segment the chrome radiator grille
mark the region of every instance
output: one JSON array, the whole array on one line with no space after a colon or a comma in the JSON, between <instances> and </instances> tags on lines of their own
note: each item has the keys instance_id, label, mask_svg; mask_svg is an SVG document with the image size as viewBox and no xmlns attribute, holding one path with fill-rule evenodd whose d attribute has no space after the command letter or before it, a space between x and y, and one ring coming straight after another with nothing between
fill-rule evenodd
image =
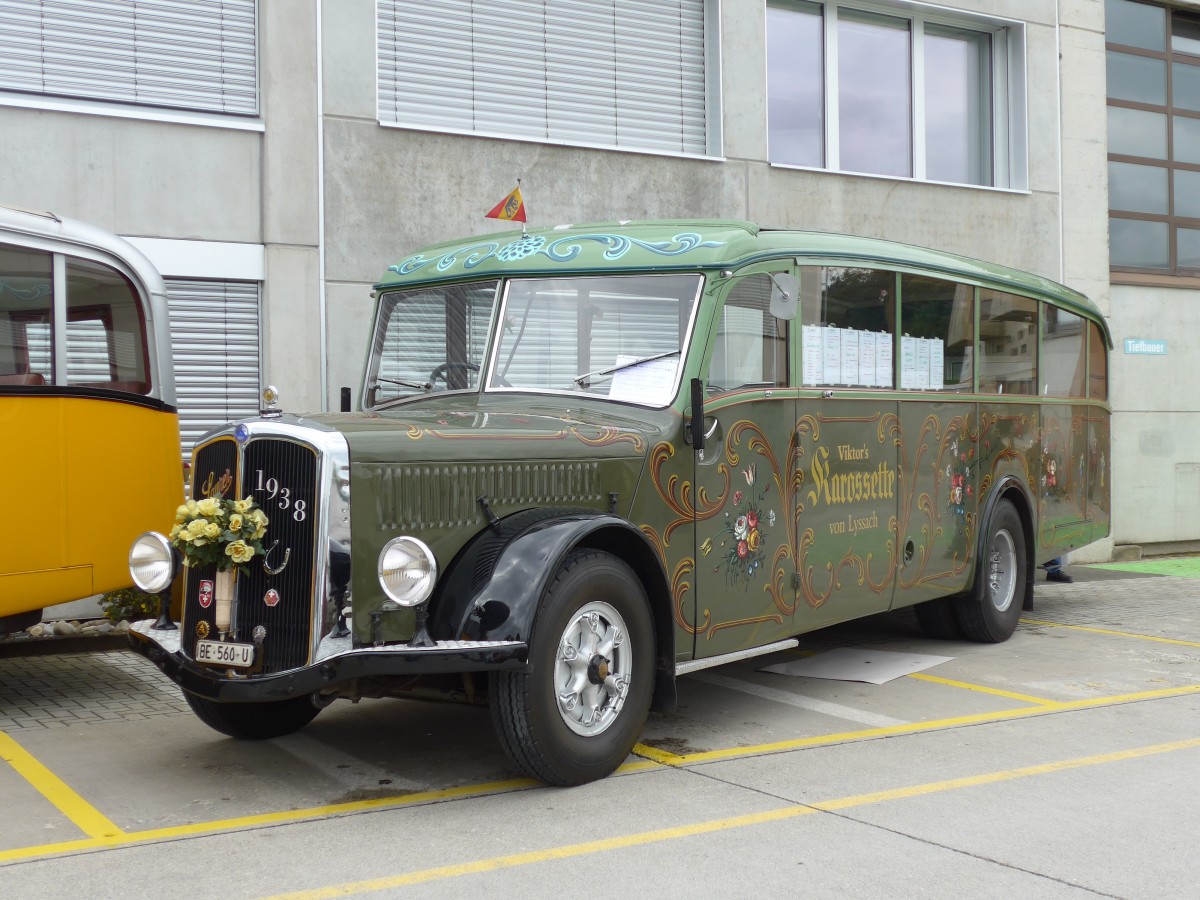
<instances>
[{"instance_id":1,"label":"chrome radiator grille","mask_svg":"<svg viewBox=\"0 0 1200 900\"><path fill-rule=\"evenodd\" d=\"M271 438L253 439L240 450L232 438L219 438L199 448L193 459L195 500L203 499L212 472L218 481L227 470L239 487L226 493L225 497L253 497L270 520L262 546L271 552L263 559L256 559L238 575L231 640L250 642L256 625L267 629L257 673L266 674L295 668L308 663L312 641L313 604L317 593L315 565L319 501L317 494L318 453L310 447L293 441ZM215 579L215 567L199 567L188 571L184 598L183 647L194 659L200 621L207 622L209 637L216 638L215 604L203 609L199 602L201 580Z\"/></svg>"}]
</instances>

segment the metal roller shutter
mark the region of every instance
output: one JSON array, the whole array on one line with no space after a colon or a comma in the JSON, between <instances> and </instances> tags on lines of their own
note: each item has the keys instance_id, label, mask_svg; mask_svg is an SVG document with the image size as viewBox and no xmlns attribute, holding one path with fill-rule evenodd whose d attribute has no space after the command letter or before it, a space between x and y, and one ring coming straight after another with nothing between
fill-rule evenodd
<instances>
[{"instance_id":1,"label":"metal roller shutter","mask_svg":"<svg viewBox=\"0 0 1200 900\"><path fill-rule=\"evenodd\" d=\"M0 89L241 115L257 115L256 0L137 0L0 0Z\"/></svg>"},{"instance_id":2,"label":"metal roller shutter","mask_svg":"<svg viewBox=\"0 0 1200 900\"><path fill-rule=\"evenodd\" d=\"M378 58L378 112L381 123L642 150L707 154L705 0L444 0L438 3L380 0L377 4Z\"/></svg>"},{"instance_id":3,"label":"metal roller shutter","mask_svg":"<svg viewBox=\"0 0 1200 900\"><path fill-rule=\"evenodd\" d=\"M186 458L190 459L192 446L203 433L237 419L258 414L260 392L260 340L259 287L258 283L179 280L167 280L173 357L182 442Z\"/></svg>"}]
</instances>

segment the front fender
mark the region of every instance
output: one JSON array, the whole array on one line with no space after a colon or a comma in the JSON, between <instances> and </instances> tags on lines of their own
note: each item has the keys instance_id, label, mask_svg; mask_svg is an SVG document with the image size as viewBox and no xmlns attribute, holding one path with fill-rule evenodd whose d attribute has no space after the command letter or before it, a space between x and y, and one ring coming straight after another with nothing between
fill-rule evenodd
<instances>
[{"instance_id":1,"label":"front fender","mask_svg":"<svg viewBox=\"0 0 1200 900\"><path fill-rule=\"evenodd\" d=\"M669 604L669 585L659 557L639 529L617 515L592 511L528 510L502 519L473 539L452 562L431 601L430 633L441 640L516 641L526 646L534 639L540 600L564 559L575 547L588 547L613 553L631 566L645 588L655 625L656 672L653 708L668 713L677 705L674 678L675 634Z\"/></svg>"},{"instance_id":2,"label":"front fender","mask_svg":"<svg viewBox=\"0 0 1200 900\"><path fill-rule=\"evenodd\" d=\"M431 633L455 639L528 641L531 637L540 600L563 560L574 547L587 544L589 535L616 529L631 542L645 543L645 537L627 521L613 514L546 510L521 513L506 518L474 539L454 560L431 607ZM647 585L647 593L652 593L653 585Z\"/></svg>"}]
</instances>

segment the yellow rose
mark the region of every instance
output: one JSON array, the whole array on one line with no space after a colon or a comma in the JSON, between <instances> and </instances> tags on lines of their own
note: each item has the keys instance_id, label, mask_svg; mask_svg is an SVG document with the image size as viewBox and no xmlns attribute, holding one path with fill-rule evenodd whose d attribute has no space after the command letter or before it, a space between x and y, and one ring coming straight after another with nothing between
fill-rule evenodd
<instances>
[{"instance_id":1,"label":"yellow rose","mask_svg":"<svg viewBox=\"0 0 1200 900\"><path fill-rule=\"evenodd\" d=\"M230 543L226 546L225 553L231 558L233 562L239 564L247 562L254 556L255 552L254 548L246 544L244 541L239 540Z\"/></svg>"},{"instance_id":2,"label":"yellow rose","mask_svg":"<svg viewBox=\"0 0 1200 900\"><path fill-rule=\"evenodd\" d=\"M234 512L230 517L228 523L228 529L234 532L240 532L244 525L243 517L241 514Z\"/></svg>"},{"instance_id":3,"label":"yellow rose","mask_svg":"<svg viewBox=\"0 0 1200 900\"><path fill-rule=\"evenodd\" d=\"M176 523L170 530L168 537L173 541L178 537L183 530L182 524Z\"/></svg>"},{"instance_id":4,"label":"yellow rose","mask_svg":"<svg viewBox=\"0 0 1200 900\"><path fill-rule=\"evenodd\" d=\"M238 513L244 514L250 511L254 503L253 497L247 497L241 500L236 500L232 502L233 509Z\"/></svg>"},{"instance_id":5,"label":"yellow rose","mask_svg":"<svg viewBox=\"0 0 1200 900\"><path fill-rule=\"evenodd\" d=\"M175 523L183 523L189 518L190 512L187 504L183 504L178 507L175 514Z\"/></svg>"},{"instance_id":6,"label":"yellow rose","mask_svg":"<svg viewBox=\"0 0 1200 900\"><path fill-rule=\"evenodd\" d=\"M208 523L204 529L204 536L211 540L215 540L219 538L222 532L222 529L220 525L213 523Z\"/></svg>"},{"instance_id":7,"label":"yellow rose","mask_svg":"<svg viewBox=\"0 0 1200 900\"><path fill-rule=\"evenodd\" d=\"M183 532L190 541L204 536L209 523L202 519L195 519L187 525Z\"/></svg>"},{"instance_id":8,"label":"yellow rose","mask_svg":"<svg viewBox=\"0 0 1200 900\"><path fill-rule=\"evenodd\" d=\"M207 498L197 503L197 510L200 515L211 518L219 517L221 514L221 507L220 500L216 498Z\"/></svg>"}]
</instances>

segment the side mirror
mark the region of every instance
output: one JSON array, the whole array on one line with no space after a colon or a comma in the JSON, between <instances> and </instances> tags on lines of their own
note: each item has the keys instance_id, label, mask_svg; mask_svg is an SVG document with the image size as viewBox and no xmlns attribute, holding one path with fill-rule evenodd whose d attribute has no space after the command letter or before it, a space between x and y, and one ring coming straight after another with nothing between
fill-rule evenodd
<instances>
[{"instance_id":1,"label":"side mirror","mask_svg":"<svg viewBox=\"0 0 1200 900\"><path fill-rule=\"evenodd\" d=\"M798 309L800 281L797 277L788 273L769 273L772 284L769 309L772 315L781 320L790 320L796 317Z\"/></svg>"}]
</instances>

